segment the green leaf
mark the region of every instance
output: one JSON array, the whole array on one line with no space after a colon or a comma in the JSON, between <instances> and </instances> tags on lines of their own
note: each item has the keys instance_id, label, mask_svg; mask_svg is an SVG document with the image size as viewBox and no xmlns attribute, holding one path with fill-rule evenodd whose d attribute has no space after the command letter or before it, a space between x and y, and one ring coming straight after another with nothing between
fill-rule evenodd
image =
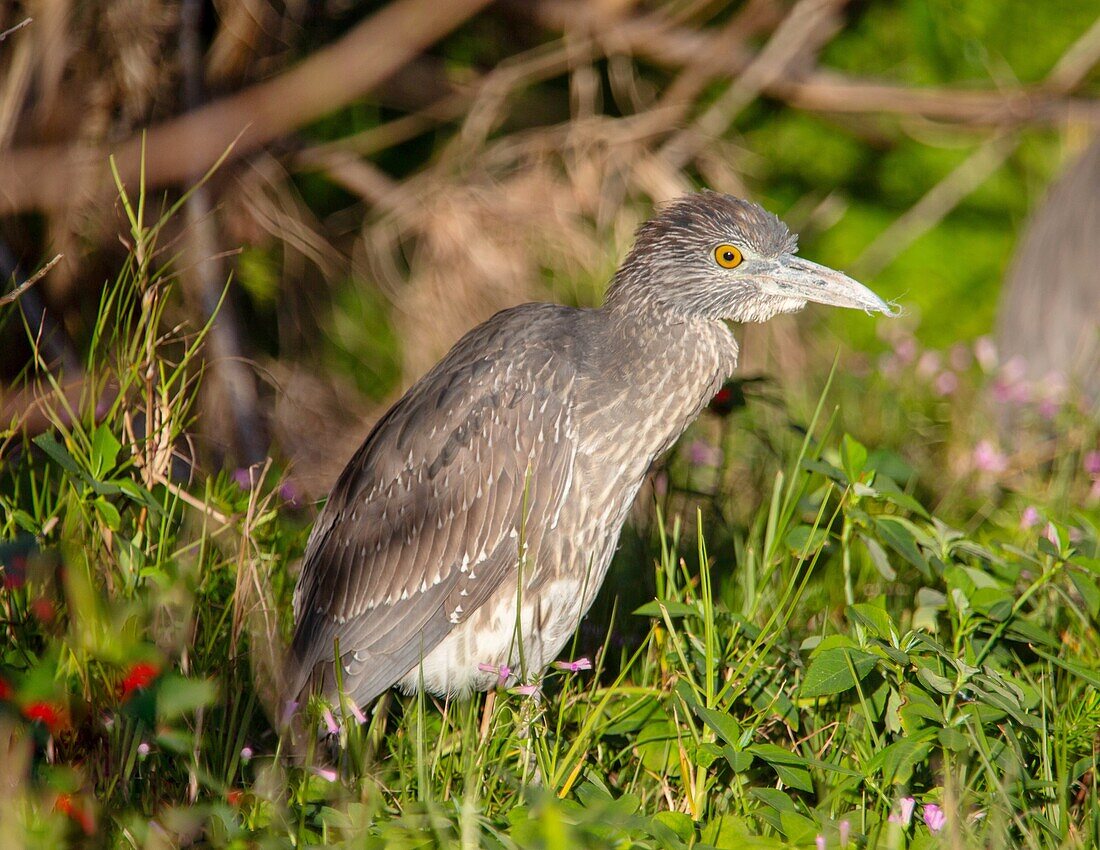
<instances>
[{"instance_id":1,"label":"green leaf","mask_svg":"<svg viewBox=\"0 0 1100 850\"><path fill-rule=\"evenodd\" d=\"M801 686L800 693L801 697L817 697L842 693L855 686L856 682L862 680L875 667L876 657L864 651L846 648L831 648L818 653L812 660Z\"/></svg>"},{"instance_id":2,"label":"green leaf","mask_svg":"<svg viewBox=\"0 0 1100 850\"><path fill-rule=\"evenodd\" d=\"M946 727L938 730L937 735L939 742L944 748L957 752L964 752L968 750L970 746L970 741L963 733L958 730L953 728Z\"/></svg>"},{"instance_id":3,"label":"green leaf","mask_svg":"<svg viewBox=\"0 0 1100 850\"><path fill-rule=\"evenodd\" d=\"M895 581L898 575L889 562L889 558L883 547L874 539L861 534L859 538L863 543L867 550L873 564L881 576L888 581Z\"/></svg>"},{"instance_id":4,"label":"green leaf","mask_svg":"<svg viewBox=\"0 0 1100 850\"><path fill-rule=\"evenodd\" d=\"M886 543L906 560L918 569L927 578L931 578L931 571L925 559L918 548L914 535L903 523L892 517L886 516L879 516L874 518L874 524L880 536Z\"/></svg>"},{"instance_id":5,"label":"green leaf","mask_svg":"<svg viewBox=\"0 0 1100 850\"><path fill-rule=\"evenodd\" d=\"M868 455L867 450L864 446L846 433L842 438L840 450L842 465L849 480L854 482L858 480L865 467Z\"/></svg>"},{"instance_id":6,"label":"green leaf","mask_svg":"<svg viewBox=\"0 0 1100 850\"><path fill-rule=\"evenodd\" d=\"M879 771L887 783L903 785L908 783L916 766L925 760L933 748L933 744L929 737L919 739L905 738L891 744L879 752L868 761L866 769L869 776ZM927 735L932 735L930 730Z\"/></svg>"},{"instance_id":7,"label":"green leaf","mask_svg":"<svg viewBox=\"0 0 1100 850\"><path fill-rule=\"evenodd\" d=\"M121 445L106 424L100 424L92 434L91 449L91 471L94 476L99 477L114 469Z\"/></svg>"},{"instance_id":8,"label":"green leaf","mask_svg":"<svg viewBox=\"0 0 1100 850\"><path fill-rule=\"evenodd\" d=\"M734 747L739 747L742 733L741 727L730 714L700 706L695 706L695 712L704 722L709 727L726 743Z\"/></svg>"},{"instance_id":9,"label":"green leaf","mask_svg":"<svg viewBox=\"0 0 1100 850\"><path fill-rule=\"evenodd\" d=\"M783 833L791 841L799 845L808 844L814 841L816 836L820 831L819 825L814 821L796 812L781 812L780 817L780 822Z\"/></svg>"},{"instance_id":10,"label":"green leaf","mask_svg":"<svg viewBox=\"0 0 1100 850\"><path fill-rule=\"evenodd\" d=\"M735 773L742 773L748 770L751 766L754 760L752 753L742 750L736 750L731 746L728 745L722 748L723 755Z\"/></svg>"},{"instance_id":11,"label":"green leaf","mask_svg":"<svg viewBox=\"0 0 1100 850\"><path fill-rule=\"evenodd\" d=\"M883 475L878 475L874 481L880 498L897 506L905 509L926 519L930 518L926 509L915 499L901 490L890 477Z\"/></svg>"},{"instance_id":12,"label":"green leaf","mask_svg":"<svg viewBox=\"0 0 1100 850\"><path fill-rule=\"evenodd\" d=\"M1035 647L1034 651L1040 656L1074 674L1093 687L1100 689L1100 674L1096 671L1074 662L1064 660L1039 649Z\"/></svg>"},{"instance_id":13,"label":"green leaf","mask_svg":"<svg viewBox=\"0 0 1100 850\"><path fill-rule=\"evenodd\" d=\"M888 642L896 638L897 630L889 614L881 605L869 603L857 603L848 607L847 612L849 617L858 621L865 627L869 629L879 637Z\"/></svg>"},{"instance_id":14,"label":"green leaf","mask_svg":"<svg viewBox=\"0 0 1100 850\"><path fill-rule=\"evenodd\" d=\"M807 557L815 553L828 542L828 532L825 528L801 524L791 529L785 537L785 542L788 548L796 555L800 557Z\"/></svg>"},{"instance_id":15,"label":"green leaf","mask_svg":"<svg viewBox=\"0 0 1100 850\"><path fill-rule=\"evenodd\" d=\"M662 601L654 600L639 607L632 612L634 615L651 617L662 618L662 606L667 612L669 617L675 618L696 615L700 614L698 608L690 604L671 601Z\"/></svg>"},{"instance_id":16,"label":"green leaf","mask_svg":"<svg viewBox=\"0 0 1100 850\"><path fill-rule=\"evenodd\" d=\"M119 511L112 503L102 496L98 496L95 500L96 509L104 523L110 530L115 531L119 530L121 523L121 517Z\"/></svg>"},{"instance_id":17,"label":"green leaf","mask_svg":"<svg viewBox=\"0 0 1100 850\"><path fill-rule=\"evenodd\" d=\"M188 679L175 674L164 676L157 689L157 717L159 723L168 723L194 711L199 708L212 704L216 696L216 689L213 681L202 679Z\"/></svg>"},{"instance_id":18,"label":"green leaf","mask_svg":"<svg viewBox=\"0 0 1100 850\"><path fill-rule=\"evenodd\" d=\"M769 764L785 784L800 790L812 792L813 786L807 760L795 753L773 744L766 743L747 747L747 751Z\"/></svg>"},{"instance_id":19,"label":"green leaf","mask_svg":"<svg viewBox=\"0 0 1100 850\"><path fill-rule=\"evenodd\" d=\"M83 472L79 465L66 448L56 441L52 433L46 432L34 438L33 442L56 463L72 475L83 478Z\"/></svg>"},{"instance_id":20,"label":"green leaf","mask_svg":"<svg viewBox=\"0 0 1100 850\"><path fill-rule=\"evenodd\" d=\"M1072 569L1069 574L1072 582L1081 596L1090 615L1095 622L1100 615L1100 590L1094 580L1087 576Z\"/></svg>"},{"instance_id":21,"label":"green leaf","mask_svg":"<svg viewBox=\"0 0 1100 850\"><path fill-rule=\"evenodd\" d=\"M953 682L925 666L918 666L917 674L919 679L930 688L935 691L942 694L951 694L954 690Z\"/></svg>"},{"instance_id":22,"label":"green leaf","mask_svg":"<svg viewBox=\"0 0 1100 850\"><path fill-rule=\"evenodd\" d=\"M1014 601L1012 596L999 588L983 587L974 591L969 597L970 604L973 609L994 621L999 622L1008 618L1011 614Z\"/></svg>"},{"instance_id":23,"label":"green leaf","mask_svg":"<svg viewBox=\"0 0 1100 850\"><path fill-rule=\"evenodd\" d=\"M690 841L694 835L694 824L689 816L681 812L661 811L654 815L652 819L667 827L682 841Z\"/></svg>"},{"instance_id":24,"label":"green leaf","mask_svg":"<svg viewBox=\"0 0 1100 850\"><path fill-rule=\"evenodd\" d=\"M809 472L816 472L838 483L842 486L847 486L849 482L843 472L839 469L826 461L818 459L805 459L802 463L803 469Z\"/></svg>"},{"instance_id":25,"label":"green leaf","mask_svg":"<svg viewBox=\"0 0 1100 850\"><path fill-rule=\"evenodd\" d=\"M751 788L750 795L760 800L779 813L796 811L796 806L789 796L785 793L777 789L771 788Z\"/></svg>"}]
</instances>

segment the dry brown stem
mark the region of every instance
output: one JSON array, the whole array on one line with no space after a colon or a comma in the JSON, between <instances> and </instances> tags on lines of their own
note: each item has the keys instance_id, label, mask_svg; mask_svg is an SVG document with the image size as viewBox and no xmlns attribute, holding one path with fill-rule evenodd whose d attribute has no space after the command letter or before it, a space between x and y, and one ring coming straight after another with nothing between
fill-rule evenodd
<instances>
[{"instance_id":1,"label":"dry brown stem","mask_svg":"<svg viewBox=\"0 0 1100 850\"><path fill-rule=\"evenodd\" d=\"M477 12L489 0L396 0L359 25L334 44L320 50L281 75L150 128L145 135L146 185L152 188L185 181L208 170L233 144L232 156L237 158L341 107L370 90L416 54ZM77 200L97 200L109 195L111 187L106 150L63 145L13 150L0 159L0 215L28 209L49 209L70 206ZM141 165L142 136L136 135L116 147L119 169L125 184L136 183Z\"/></svg>"},{"instance_id":2,"label":"dry brown stem","mask_svg":"<svg viewBox=\"0 0 1100 850\"><path fill-rule=\"evenodd\" d=\"M10 36L20 30L28 26L33 22L33 18L28 17L15 25L1 32L0 33L0 42L2 42Z\"/></svg>"},{"instance_id":3,"label":"dry brown stem","mask_svg":"<svg viewBox=\"0 0 1100 850\"><path fill-rule=\"evenodd\" d=\"M28 290L37 283L44 278L47 273L62 260L63 254L57 254L40 269L15 289L10 292L0 296L0 307L13 303L17 300Z\"/></svg>"}]
</instances>

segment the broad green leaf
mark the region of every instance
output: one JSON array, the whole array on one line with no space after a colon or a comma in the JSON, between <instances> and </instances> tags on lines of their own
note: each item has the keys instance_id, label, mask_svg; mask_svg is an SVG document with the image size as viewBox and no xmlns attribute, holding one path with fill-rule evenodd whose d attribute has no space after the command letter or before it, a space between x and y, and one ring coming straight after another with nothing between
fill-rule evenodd
<instances>
[{"instance_id":1,"label":"broad green leaf","mask_svg":"<svg viewBox=\"0 0 1100 850\"><path fill-rule=\"evenodd\" d=\"M790 530L785 538L786 545L796 556L805 557L814 554L828 542L828 532L825 528L801 524Z\"/></svg>"},{"instance_id":2,"label":"broad green leaf","mask_svg":"<svg viewBox=\"0 0 1100 850\"><path fill-rule=\"evenodd\" d=\"M742 733L741 727L731 715L725 712L709 709L703 706L696 706L695 712L725 743L735 747L739 747Z\"/></svg>"},{"instance_id":3,"label":"broad green leaf","mask_svg":"<svg viewBox=\"0 0 1100 850\"><path fill-rule=\"evenodd\" d=\"M843 468L849 480L853 482L858 480L865 467L868 455L867 450L863 445L846 433L841 439L840 453Z\"/></svg>"},{"instance_id":4,"label":"broad green leaf","mask_svg":"<svg viewBox=\"0 0 1100 850\"><path fill-rule=\"evenodd\" d=\"M919 570L927 578L931 578L931 571L926 560L917 546L916 539L910 530L897 518L888 516L879 516L874 518L874 524L880 536L891 548Z\"/></svg>"},{"instance_id":5,"label":"broad green leaf","mask_svg":"<svg viewBox=\"0 0 1100 850\"><path fill-rule=\"evenodd\" d=\"M802 466L806 471L818 473L838 483L842 486L847 486L849 482L843 471L824 460L816 459L806 459L802 461Z\"/></svg>"},{"instance_id":6,"label":"broad green leaf","mask_svg":"<svg viewBox=\"0 0 1100 850\"><path fill-rule=\"evenodd\" d=\"M1084 601L1086 609L1095 622L1100 615L1100 589L1093 579L1072 569L1069 574L1072 582Z\"/></svg>"},{"instance_id":7,"label":"broad green leaf","mask_svg":"<svg viewBox=\"0 0 1100 850\"><path fill-rule=\"evenodd\" d=\"M159 723L169 723L212 703L216 696L216 689L213 682L205 679L188 679L178 675L171 674L164 677L157 689L157 715Z\"/></svg>"},{"instance_id":8,"label":"broad green leaf","mask_svg":"<svg viewBox=\"0 0 1100 850\"><path fill-rule=\"evenodd\" d=\"M102 496L98 496L95 500L94 504L105 525L112 531L118 531L121 524L121 517L119 511L112 503Z\"/></svg>"},{"instance_id":9,"label":"broad green leaf","mask_svg":"<svg viewBox=\"0 0 1100 850\"><path fill-rule=\"evenodd\" d=\"M889 558L883 547L874 539L861 534L859 538L866 548L874 566L881 576L888 581L895 581L898 575L889 562Z\"/></svg>"},{"instance_id":10,"label":"broad green leaf","mask_svg":"<svg viewBox=\"0 0 1100 850\"><path fill-rule=\"evenodd\" d=\"M91 447L91 456L92 474L98 478L114 469L121 445L106 424L100 424L92 434Z\"/></svg>"},{"instance_id":11,"label":"broad green leaf","mask_svg":"<svg viewBox=\"0 0 1100 850\"><path fill-rule=\"evenodd\" d=\"M855 686L856 682L863 679L875 666L876 656L860 650L845 648L833 648L819 652L812 660L804 678L800 691L801 697L817 697L842 693Z\"/></svg>"},{"instance_id":12,"label":"broad green leaf","mask_svg":"<svg viewBox=\"0 0 1100 850\"><path fill-rule=\"evenodd\" d=\"M666 610L669 616L674 618L700 614L698 608L689 604L671 601L661 602L654 600L639 607L633 611L633 615L662 618L662 607Z\"/></svg>"},{"instance_id":13,"label":"broad green leaf","mask_svg":"<svg viewBox=\"0 0 1100 850\"><path fill-rule=\"evenodd\" d=\"M781 812L780 817L780 822L784 835L793 842L799 845L808 844L814 841L816 836L820 831L819 825L814 821L796 812Z\"/></svg>"},{"instance_id":14,"label":"broad green leaf","mask_svg":"<svg viewBox=\"0 0 1100 850\"><path fill-rule=\"evenodd\" d=\"M867 762L866 769L868 776L880 773L884 781L890 784L904 785L908 783L916 766L925 760L933 748L933 742L929 739L904 738L891 744L877 753ZM926 735L931 736L930 730Z\"/></svg>"},{"instance_id":15,"label":"broad green leaf","mask_svg":"<svg viewBox=\"0 0 1100 850\"><path fill-rule=\"evenodd\" d=\"M690 841L694 836L694 823L688 815L681 812L661 811L654 815L652 819L667 827L682 841Z\"/></svg>"},{"instance_id":16,"label":"broad green leaf","mask_svg":"<svg viewBox=\"0 0 1100 850\"><path fill-rule=\"evenodd\" d=\"M895 639L897 635L897 630L888 612L880 604L864 603L856 603L848 608L848 615L872 631L879 637L887 641Z\"/></svg>"},{"instance_id":17,"label":"broad green leaf","mask_svg":"<svg viewBox=\"0 0 1100 850\"><path fill-rule=\"evenodd\" d=\"M46 432L34 438L33 442L64 470L77 477L83 477L83 472L76 461L65 447L56 441L52 433Z\"/></svg>"}]
</instances>

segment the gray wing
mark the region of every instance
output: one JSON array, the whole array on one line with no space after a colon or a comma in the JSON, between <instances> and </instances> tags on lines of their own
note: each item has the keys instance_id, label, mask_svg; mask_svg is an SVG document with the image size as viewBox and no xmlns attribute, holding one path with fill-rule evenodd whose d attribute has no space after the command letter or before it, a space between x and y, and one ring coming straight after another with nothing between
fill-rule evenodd
<instances>
[{"instance_id":1,"label":"gray wing","mask_svg":"<svg viewBox=\"0 0 1100 850\"><path fill-rule=\"evenodd\" d=\"M292 645L289 683L294 694L318 685L331 696L335 691L333 668L335 642L339 640L345 691L362 705L398 681L509 578L517 575L521 532L530 551L537 552L541 536L553 527L570 488L577 444L570 412L574 374L562 357L554 354L507 311L469 334L383 417L344 470L314 527L295 594L296 631Z\"/></svg>"}]
</instances>

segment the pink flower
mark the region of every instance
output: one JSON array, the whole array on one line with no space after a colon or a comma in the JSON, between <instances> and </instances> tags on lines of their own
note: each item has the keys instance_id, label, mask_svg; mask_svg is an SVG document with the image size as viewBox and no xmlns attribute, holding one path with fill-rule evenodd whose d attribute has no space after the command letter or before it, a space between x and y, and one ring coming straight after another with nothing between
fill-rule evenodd
<instances>
[{"instance_id":1,"label":"pink flower","mask_svg":"<svg viewBox=\"0 0 1100 850\"><path fill-rule=\"evenodd\" d=\"M941 371L943 360L942 356L939 352L932 350L928 350L923 353L917 362L916 371L919 376L924 379L930 379L939 372Z\"/></svg>"},{"instance_id":2,"label":"pink flower","mask_svg":"<svg viewBox=\"0 0 1100 850\"><path fill-rule=\"evenodd\" d=\"M1048 522L1044 534L1047 540L1057 548L1060 548L1061 544L1057 530L1053 523Z\"/></svg>"},{"instance_id":3,"label":"pink flower","mask_svg":"<svg viewBox=\"0 0 1100 850\"><path fill-rule=\"evenodd\" d=\"M839 823L839 834L840 844L842 848L846 848L850 841L851 825L849 820L845 819Z\"/></svg>"},{"instance_id":4,"label":"pink flower","mask_svg":"<svg viewBox=\"0 0 1100 850\"><path fill-rule=\"evenodd\" d=\"M957 371L965 371L970 367L972 360L972 356L966 345L962 343L957 343L950 349L949 356L949 361L952 368Z\"/></svg>"},{"instance_id":5,"label":"pink flower","mask_svg":"<svg viewBox=\"0 0 1100 850\"><path fill-rule=\"evenodd\" d=\"M498 684L503 684L512 674L511 668L505 664L498 666L482 663L478 663L478 671L494 673L498 676Z\"/></svg>"},{"instance_id":6,"label":"pink flower","mask_svg":"<svg viewBox=\"0 0 1100 850\"><path fill-rule=\"evenodd\" d=\"M150 745L146 742L141 742L138 747L137 750L138 755L140 758L144 758L149 755L151 749Z\"/></svg>"},{"instance_id":7,"label":"pink flower","mask_svg":"<svg viewBox=\"0 0 1100 850\"><path fill-rule=\"evenodd\" d=\"M1055 418L1061 409L1061 405L1058 400L1050 397L1046 397L1039 402L1038 411L1041 417L1047 420L1051 420Z\"/></svg>"},{"instance_id":8,"label":"pink flower","mask_svg":"<svg viewBox=\"0 0 1100 850\"><path fill-rule=\"evenodd\" d=\"M285 702L281 720L281 725L286 727L290 723L299 706L299 702L292 700L288 700Z\"/></svg>"},{"instance_id":9,"label":"pink flower","mask_svg":"<svg viewBox=\"0 0 1100 850\"><path fill-rule=\"evenodd\" d=\"M348 700L346 703L347 709L358 724L362 725L366 723L367 719L356 702L352 700Z\"/></svg>"},{"instance_id":10,"label":"pink flower","mask_svg":"<svg viewBox=\"0 0 1100 850\"><path fill-rule=\"evenodd\" d=\"M540 688L538 684L528 684L518 686L513 689L514 693L524 696L536 698L540 695Z\"/></svg>"},{"instance_id":11,"label":"pink flower","mask_svg":"<svg viewBox=\"0 0 1100 850\"><path fill-rule=\"evenodd\" d=\"M1026 404L1032 400L1032 388L1027 378L1027 363L1022 357L1016 356L1006 363L1002 368L992 387L995 400L1002 404Z\"/></svg>"},{"instance_id":12,"label":"pink flower","mask_svg":"<svg viewBox=\"0 0 1100 850\"><path fill-rule=\"evenodd\" d=\"M826 846L826 840L824 835L819 833L815 838L815 842L816 850L825 850Z\"/></svg>"},{"instance_id":13,"label":"pink flower","mask_svg":"<svg viewBox=\"0 0 1100 850\"><path fill-rule=\"evenodd\" d=\"M981 440L974 449L972 460L974 467L980 471L997 474L1004 472L1007 468L1007 457L988 440Z\"/></svg>"},{"instance_id":14,"label":"pink flower","mask_svg":"<svg viewBox=\"0 0 1100 850\"><path fill-rule=\"evenodd\" d=\"M957 390L959 382L956 374L951 371L944 371L935 377L933 384L933 389L936 394L942 396L947 396L952 394Z\"/></svg>"},{"instance_id":15,"label":"pink flower","mask_svg":"<svg viewBox=\"0 0 1100 850\"><path fill-rule=\"evenodd\" d=\"M240 757L242 762L246 763L250 762L254 755L253 750L249 747L245 745L240 752Z\"/></svg>"},{"instance_id":16,"label":"pink flower","mask_svg":"<svg viewBox=\"0 0 1100 850\"><path fill-rule=\"evenodd\" d=\"M569 662L563 661L558 661L554 662L553 666L558 669L574 673L584 670L588 670L592 669L592 662L586 657L583 657Z\"/></svg>"},{"instance_id":17,"label":"pink flower","mask_svg":"<svg viewBox=\"0 0 1100 850\"><path fill-rule=\"evenodd\" d=\"M336 735L340 732L339 727L330 709L327 706L323 711L322 718L330 735Z\"/></svg>"},{"instance_id":18,"label":"pink flower","mask_svg":"<svg viewBox=\"0 0 1100 850\"><path fill-rule=\"evenodd\" d=\"M694 440L688 448L688 457L691 465L701 467L719 467L723 459L723 454L721 450L701 440Z\"/></svg>"},{"instance_id":19,"label":"pink flower","mask_svg":"<svg viewBox=\"0 0 1100 850\"><path fill-rule=\"evenodd\" d=\"M281 483L278 489L279 497L287 504L293 508L301 506L301 494L299 489L294 482L288 480Z\"/></svg>"},{"instance_id":20,"label":"pink flower","mask_svg":"<svg viewBox=\"0 0 1100 850\"><path fill-rule=\"evenodd\" d=\"M939 833L943 828L946 821L946 817L941 807L935 804L928 804L923 807L922 816L925 823L932 833Z\"/></svg>"},{"instance_id":21,"label":"pink flower","mask_svg":"<svg viewBox=\"0 0 1100 850\"><path fill-rule=\"evenodd\" d=\"M901 364L905 365L911 363L915 359L918 348L916 340L911 336L905 336L898 339L894 345L894 351L895 355Z\"/></svg>"},{"instance_id":22,"label":"pink flower","mask_svg":"<svg viewBox=\"0 0 1100 850\"><path fill-rule=\"evenodd\" d=\"M1100 451L1093 450L1085 454L1083 461L1083 466L1086 473L1091 476L1100 476Z\"/></svg>"},{"instance_id":23,"label":"pink flower","mask_svg":"<svg viewBox=\"0 0 1100 850\"><path fill-rule=\"evenodd\" d=\"M241 467L234 470L232 474L232 479L241 489L252 490L252 478L250 468Z\"/></svg>"},{"instance_id":24,"label":"pink flower","mask_svg":"<svg viewBox=\"0 0 1100 850\"><path fill-rule=\"evenodd\" d=\"M319 767L313 767L312 769L315 774L326 781L331 782L336 781L337 777L336 771L331 769Z\"/></svg>"},{"instance_id":25,"label":"pink flower","mask_svg":"<svg viewBox=\"0 0 1100 850\"><path fill-rule=\"evenodd\" d=\"M889 816L888 821L892 823L900 823L904 828L910 824L915 805L915 799L912 797L904 797L899 800L900 811L894 813Z\"/></svg>"},{"instance_id":26,"label":"pink flower","mask_svg":"<svg viewBox=\"0 0 1100 850\"><path fill-rule=\"evenodd\" d=\"M998 355L996 347L991 338L987 336L983 336L974 341L974 354L982 370L986 373L990 373L997 367L998 361Z\"/></svg>"},{"instance_id":27,"label":"pink flower","mask_svg":"<svg viewBox=\"0 0 1100 850\"><path fill-rule=\"evenodd\" d=\"M1028 529L1036 525L1041 519L1039 512L1033 505L1028 505L1021 514L1020 523L1021 529Z\"/></svg>"}]
</instances>

